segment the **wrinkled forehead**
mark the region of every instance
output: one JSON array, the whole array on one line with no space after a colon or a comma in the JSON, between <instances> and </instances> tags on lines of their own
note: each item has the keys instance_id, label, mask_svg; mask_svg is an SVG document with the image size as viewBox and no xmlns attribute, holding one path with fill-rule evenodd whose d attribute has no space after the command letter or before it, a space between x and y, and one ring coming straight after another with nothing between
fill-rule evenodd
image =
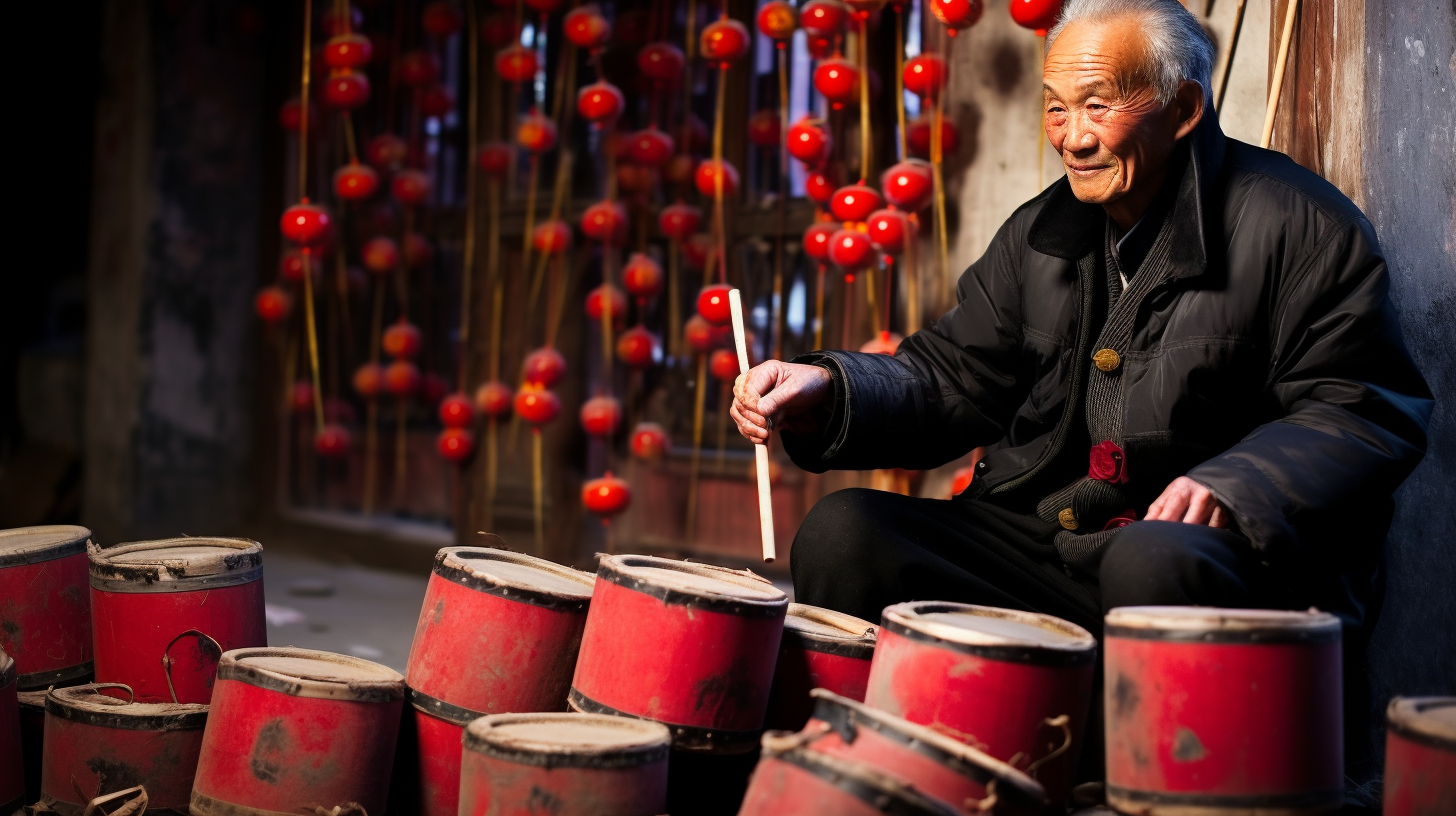
<instances>
[{"instance_id":1,"label":"wrinkled forehead","mask_svg":"<svg viewBox=\"0 0 1456 816\"><path fill-rule=\"evenodd\" d=\"M1149 84L1150 80L1148 45L1136 15L1126 15L1099 21L1074 21L1066 26L1048 48L1043 67L1043 83L1052 92L1069 94L1105 88L1125 90Z\"/></svg>"}]
</instances>

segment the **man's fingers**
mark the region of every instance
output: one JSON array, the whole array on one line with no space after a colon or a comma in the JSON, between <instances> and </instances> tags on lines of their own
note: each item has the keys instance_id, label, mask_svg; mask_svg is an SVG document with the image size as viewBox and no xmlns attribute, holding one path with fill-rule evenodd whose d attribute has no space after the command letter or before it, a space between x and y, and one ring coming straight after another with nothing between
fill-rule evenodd
<instances>
[{"instance_id":1,"label":"man's fingers","mask_svg":"<svg viewBox=\"0 0 1456 816\"><path fill-rule=\"evenodd\" d=\"M1210 517L1209 526L1215 528L1226 528L1229 526L1227 513L1221 505L1216 504Z\"/></svg>"},{"instance_id":2,"label":"man's fingers","mask_svg":"<svg viewBox=\"0 0 1456 816\"><path fill-rule=\"evenodd\" d=\"M767 440L769 434L767 429L746 418L743 413L739 411L736 405L730 408L730 415L734 420L741 435L756 443L761 443Z\"/></svg>"},{"instance_id":3,"label":"man's fingers","mask_svg":"<svg viewBox=\"0 0 1456 816\"><path fill-rule=\"evenodd\" d=\"M1170 492L1166 491L1158 501L1163 505L1156 516L1150 515L1148 520L1180 521L1188 509L1189 497L1182 491L1175 490Z\"/></svg>"},{"instance_id":4,"label":"man's fingers","mask_svg":"<svg viewBox=\"0 0 1456 816\"><path fill-rule=\"evenodd\" d=\"M1195 492L1182 519L1183 523L1204 524L1209 521L1213 507L1216 503L1211 494L1204 490Z\"/></svg>"}]
</instances>

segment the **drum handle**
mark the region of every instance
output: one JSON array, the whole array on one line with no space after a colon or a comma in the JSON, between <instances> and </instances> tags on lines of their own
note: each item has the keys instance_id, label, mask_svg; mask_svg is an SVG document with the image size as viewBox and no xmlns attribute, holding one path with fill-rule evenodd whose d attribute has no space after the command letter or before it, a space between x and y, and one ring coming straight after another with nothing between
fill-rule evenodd
<instances>
[{"instance_id":1,"label":"drum handle","mask_svg":"<svg viewBox=\"0 0 1456 816\"><path fill-rule=\"evenodd\" d=\"M1072 734L1069 724L1069 715L1064 714L1056 717L1047 718L1042 721L1042 725L1062 729L1064 739L1061 745L1041 758L1028 765L1025 773L1036 780L1036 772L1041 766L1069 750L1072 742Z\"/></svg>"},{"instance_id":2,"label":"drum handle","mask_svg":"<svg viewBox=\"0 0 1456 816\"><path fill-rule=\"evenodd\" d=\"M90 799L81 816L93 816L98 812L103 816L141 816L146 812L149 802L149 797L143 785L130 788ZM139 795L116 810L109 813L101 806L113 800L134 794Z\"/></svg>"},{"instance_id":3,"label":"drum handle","mask_svg":"<svg viewBox=\"0 0 1456 816\"><path fill-rule=\"evenodd\" d=\"M107 688L117 688L124 689L128 695L127 703L130 704L135 702L133 689L128 684L118 683L104 682L102 683L91 683L76 687L78 689L85 689L94 692L97 690ZM55 687L53 686L46 691L49 695L49 691Z\"/></svg>"},{"instance_id":4,"label":"drum handle","mask_svg":"<svg viewBox=\"0 0 1456 816\"><path fill-rule=\"evenodd\" d=\"M998 803L998 798L996 792L996 784L997 780L993 779L986 784L985 789L987 795L981 799L967 798L964 804L969 808L973 808L976 812L985 813L992 811Z\"/></svg>"},{"instance_id":5,"label":"drum handle","mask_svg":"<svg viewBox=\"0 0 1456 816\"><path fill-rule=\"evenodd\" d=\"M182 638L190 634L194 634L211 642L221 655L223 650L220 644L210 636L194 628L186 630L173 638L164 649L161 660L164 670L165 677L170 695L174 703L181 704L176 694L170 671L173 663L169 653L172 645Z\"/></svg>"}]
</instances>

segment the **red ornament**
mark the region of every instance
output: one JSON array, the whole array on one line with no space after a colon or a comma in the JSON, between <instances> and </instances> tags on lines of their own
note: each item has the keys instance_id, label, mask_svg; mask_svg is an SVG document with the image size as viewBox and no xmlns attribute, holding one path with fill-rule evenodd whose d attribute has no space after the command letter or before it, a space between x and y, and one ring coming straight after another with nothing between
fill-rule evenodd
<instances>
[{"instance_id":1,"label":"red ornament","mask_svg":"<svg viewBox=\"0 0 1456 816\"><path fill-rule=\"evenodd\" d=\"M371 239L364 244L361 253L361 259L366 269L376 274L386 274L394 271L399 267L400 254L398 246L395 241L387 237L380 236Z\"/></svg>"},{"instance_id":2,"label":"red ornament","mask_svg":"<svg viewBox=\"0 0 1456 816\"><path fill-rule=\"evenodd\" d=\"M958 30L972 26L981 19L984 9L982 0L929 0L932 14L942 23L947 26L949 36L955 36Z\"/></svg>"},{"instance_id":3,"label":"red ornament","mask_svg":"<svg viewBox=\"0 0 1456 816\"><path fill-rule=\"evenodd\" d=\"M653 127L632 134L627 143L627 156L635 163L649 167L659 167L665 165L672 159L675 146L671 136Z\"/></svg>"},{"instance_id":4,"label":"red ornament","mask_svg":"<svg viewBox=\"0 0 1456 816\"><path fill-rule=\"evenodd\" d=\"M721 180L721 194L726 199L736 195L739 183L739 176L734 166L725 159L707 160L700 163L694 173L695 184L700 194L706 197L712 197L716 195Z\"/></svg>"},{"instance_id":5,"label":"red ornament","mask_svg":"<svg viewBox=\"0 0 1456 816\"><path fill-rule=\"evenodd\" d=\"M836 191L830 202L830 210L838 220L848 222L863 222L876 210L884 206L884 200L877 191L862 183L842 187Z\"/></svg>"},{"instance_id":6,"label":"red ornament","mask_svg":"<svg viewBox=\"0 0 1456 816\"><path fill-rule=\"evenodd\" d=\"M670 442L666 431L660 424L652 422L641 422L633 430L630 437L629 445L632 455L639 459L651 461L660 459L667 452Z\"/></svg>"},{"instance_id":7,"label":"red ornament","mask_svg":"<svg viewBox=\"0 0 1456 816\"><path fill-rule=\"evenodd\" d=\"M620 192L625 196L638 195L644 196L652 191L656 180L654 169L634 164L622 163L617 166L617 181Z\"/></svg>"},{"instance_id":8,"label":"red ornament","mask_svg":"<svg viewBox=\"0 0 1456 816\"><path fill-rule=\"evenodd\" d=\"M434 247L426 237L415 231L406 236L403 253L406 264L410 269L427 269L432 265L435 255Z\"/></svg>"},{"instance_id":9,"label":"red ornament","mask_svg":"<svg viewBox=\"0 0 1456 816\"><path fill-rule=\"evenodd\" d=\"M421 25L425 32L437 38L447 38L459 32L462 27L463 21L460 11L446 0L436 0L426 5L422 12Z\"/></svg>"},{"instance_id":10,"label":"red ornament","mask_svg":"<svg viewBox=\"0 0 1456 816\"><path fill-rule=\"evenodd\" d=\"M570 42L579 48L591 51L595 51L604 47L611 38L612 27L597 5L591 4L568 11L563 21L564 36Z\"/></svg>"},{"instance_id":11,"label":"red ornament","mask_svg":"<svg viewBox=\"0 0 1456 816\"><path fill-rule=\"evenodd\" d=\"M303 117L301 103L298 97L287 99L280 108L278 117L280 125L287 131L297 133L301 128ZM310 104L310 108L314 114L310 119L310 125L317 121L317 112Z\"/></svg>"},{"instance_id":12,"label":"red ornament","mask_svg":"<svg viewBox=\"0 0 1456 816\"><path fill-rule=\"evenodd\" d=\"M874 248L864 233L848 229L839 229L829 240L829 259L844 272L853 272L871 266L875 260Z\"/></svg>"},{"instance_id":13,"label":"red ornament","mask_svg":"<svg viewBox=\"0 0 1456 816\"><path fill-rule=\"evenodd\" d=\"M603 201L590 205L582 214L581 229L589 239L618 246L625 242L627 230L627 214L625 209L618 201Z\"/></svg>"},{"instance_id":14,"label":"red ornament","mask_svg":"<svg viewBox=\"0 0 1456 816\"><path fill-rule=\"evenodd\" d=\"M391 363L383 370L383 385L385 390L396 397L403 398L413 395L421 387L422 379L419 369L410 361L401 359Z\"/></svg>"},{"instance_id":15,"label":"red ornament","mask_svg":"<svg viewBox=\"0 0 1456 816\"><path fill-rule=\"evenodd\" d=\"M631 504L631 491L626 482L613 476L609 470L602 478L590 480L582 488L582 502L589 511L605 517L614 516L626 510Z\"/></svg>"},{"instance_id":16,"label":"red ornament","mask_svg":"<svg viewBox=\"0 0 1456 816\"><path fill-rule=\"evenodd\" d=\"M668 239L678 242L685 242L697 231L701 223L701 212L699 208L679 202L663 208L659 215L659 229Z\"/></svg>"},{"instance_id":17,"label":"red ornament","mask_svg":"<svg viewBox=\"0 0 1456 816\"><path fill-rule=\"evenodd\" d=\"M540 154L548 152L555 147L557 140L557 129L555 124L552 120L545 116L533 111L522 118L518 125L516 137L519 145L526 150L533 153Z\"/></svg>"},{"instance_id":18,"label":"red ornament","mask_svg":"<svg viewBox=\"0 0 1456 816\"><path fill-rule=\"evenodd\" d=\"M723 335L722 331L699 315L695 314L684 323L684 342L697 353L701 354L709 351L719 345Z\"/></svg>"},{"instance_id":19,"label":"red ornament","mask_svg":"<svg viewBox=\"0 0 1456 816\"><path fill-rule=\"evenodd\" d=\"M1048 30L1055 26L1061 11L1062 0L1010 0L1010 15L1017 24L1025 28L1032 29L1039 36L1045 36Z\"/></svg>"},{"instance_id":20,"label":"red ornament","mask_svg":"<svg viewBox=\"0 0 1456 816\"><path fill-rule=\"evenodd\" d=\"M572 242L572 233L570 227L563 220L550 220L537 225L532 231L532 246L538 252L545 254L560 254L570 250Z\"/></svg>"},{"instance_id":21,"label":"red ornament","mask_svg":"<svg viewBox=\"0 0 1456 816\"><path fill-rule=\"evenodd\" d=\"M408 156L408 145L401 137L393 134L386 133L375 137L367 144L365 153L367 161L376 168L382 170L392 170L402 165Z\"/></svg>"},{"instance_id":22,"label":"red ornament","mask_svg":"<svg viewBox=\"0 0 1456 816\"><path fill-rule=\"evenodd\" d=\"M439 59L432 53L421 49L402 54L397 61L398 80L409 86L419 87L434 84L439 80L441 73L441 65Z\"/></svg>"},{"instance_id":23,"label":"red ornament","mask_svg":"<svg viewBox=\"0 0 1456 816\"><path fill-rule=\"evenodd\" d=\"M535 426L540 426L550 423L559 415L561 407L559 399L555 394L542 385L527 383L516 393L513 406L516 414L524 421Z\"/></svg>"},{"instance_id":24,"label":"red ornament","mask_svg":"<svg viewBox=\"0 0 1456 816\"><path fill-rule=\"evenodd\" d=\"M495 63L496 71L505 81L519 84L534 80L539 68L537 56L535 51L519 44L514 44L502 49L496 54Z\"/></svg>"},{"instance_id":25,"label":"red ornament","mask_svg":"<svg viewBox=\"0 0 1456 816\"><path fill-rule=\"evenodd\" d=\"M877 335L862 345L859 350L862 353L894 356L903 338L900 334L887 331L882 331Z\"/></svg>"},{"instance_id":26,"label":"red ornament","mask_svg":"<svg viewBox=\"0 0 1456 816\"><path fill-rule=\"evenodd\" d=\"M463 427L445 427L437 437L436 444L437 452L445 459L451 462L460 463L468 461L475 451L476 443L474 434L468 429Z\"/></svg>"},{"instance_id":27,"label":"red ornament","mask_svg":"<svg viewBox=\"0 0 1456 816\"><path fill-rule=\"evenodd\" d=\"M921 97L934 98L944 89L948 76L948 69L944 58L934 53L922 53L908 60L905 64L903 74L904 88Z\"/></svg>"},{"instance_id":28,"label":"red ornament","mask_svg":"<svg viewBox=\"0 0 1456 816\"><path fill-rule=\"evenodd\" d=\"M697 160L693 155L684 154L675 155L668 164L664 174L667 181L683 188L691 183L693 174L696 168Z\"/></svg>"},{"instance_id":29,"label":"red ornament","mask_svg":"<svg viewBox=\"0 0 1456 816\"><path fill-rule=\"evenodd\" d=\"M477 165L481 171L492 177L499 178L506 176L513 157L513 150L509 144L501 141L492 141L481 145L477 151L476 156Z\"/></svg>"},{"instance_id":30,"label":"red ornament","mask_svg":"<svg viewBox=\"0 0 1456 816\"><path fill-rule=\"evenodd\" d=\"M432 85L420 89L416 98L417 103L422 114L428 117L439 117L447 115L454 109L456 100L453 92L443 85Z\"/></svg>"},{"instance_id":31,"label":"red ornament","mask_svg":"<svg viewBox=\"0 0 1456 816\"><path fill-rule=\"evenodd\" d=\"M591 291L587 297L585 307L586 314L590 319L600 321L604 311L610 316L614 324L620 324L625 321L627 305L626 298L621 290L609 284L602 284Z\"/></svg>"},{"instance_id":32,"label":"red ornament","mask_svg":"<svg viewBox=\"0 0 1456 816\"><path fill-rule=\"evenodd\" d=\"M905 214L895 209L879 209L867 219L867 235L873 245L882 253L897 254L903 250L910 231L910 226Z\"/></svg>"},{"instance_id":33,"label":"red ornament","mask_svg":"<svg viewBox=\"0 0 1456 816\"><path fill-rule=\"evenodd\" d=\"M280 286L268 286L259 291L255 298L254 306L257 316L266 323L275 324L282 322L287 317L291 310L291 300L286 292Z\"/></svg>"},{"instance_id":34,"label":"red ornament","mask_svg":"<svg viewBox=\"0 0 1456 816\"><path fill-rule=\"evenodd\" d=\"M347 455L350 448L350 435L346 428L339 424L331 423L325 425L316 432L314 439L314 447L316 452L320 457L328 459L338 459Z\"/></svg>"},{"instance_id":35,"label":"red ornament","mask_svg":"<svg viewBox=\"0 0 1456 816\"><path fill-rule=\"evenodd\" d=\"M836 109L841 108L846 103L857 102L860 92L860 79L859 72L851 62L839 57L820 61L813 73L813 85L832 105Z\"/></svg>"},{"instance_id":36,"label":"red ornament","mask_svg":"<svg viewBox=\"0 0 1456 816\"><path fill-rule=\"evenodd\" d=\"M415 358L423 348L423 335L419 328L405 321L401 320L384 330L382 340L382 348L386 354L394 358L407 359Z\"/></svg>"},{"instance_id":37,"label":"red ornament","mask_svg":"<svg viewBox=\"0 0 1456 816\"><path fill-rule=\"evenodd\" d=\"M609 437L615 433L621 421L621 407L618 400L609 396L596 396L584 402L579 413L579 420L584 431L589 435L599 437Z\"/></svg>"},{"instance_id":38,"label":"red ornament","mask_svg":"<svg viewBox=\"0 0 1456 816\"><path fill-rule=\"evenodd\" d=\"M730 63L746 56L750 48L751 40L748 30L742 23L724 16L704 27L700 39L700 52L704 59L719 63L719 68L726 68Z\"/></svg>"},{"instance_id":39,"label":"red ornament","mask_svg":"<svg viewBox=\"0 0 1456 816\"><path fill-rule=\"evenodd\" d=\"M367 36L356 33L347 33L330 38L325 45L322 54L322 62L331 69L358 69L368 65L372 56L372 42Z\"/></svg>"},{"instance_id":40,"label":"red ornament","mask_svg":"<svg viewBox=\"0 0 1456 816\"><path fill-rule=\"evenodd\" d=\"M823 127L822 121L805 117L790 127L787 140L787 150L791 156L808 165L816 165L828 156L832 148L832 141L830 135Z\"/></svg>"},{"instance_id":41,"label":"red ornament","mask_svg":"<svg viewBox=\"0 0 1456 816\"><path fill-rule=\"evenodd\" d=\"M323 12L319 18L320 29L327 35L331 37L344 34L363 25L363 15L359 8L350 5L346 14L339 14L332 9Z\"/></svg>"},{"instance_id":42,"label":"red ornament","mask_svg":"<svg viewBox=\"0 0 1456 816\"><path fill-rule=\"evenodd\" d=\"M815 222L806 229L803 238L804 251L810 257L821 262L828 259L830 241L833 235L842 228L840 224L832 222Z\"/></svg>"},{"instance_id":43,"label":"red ornament","mask_svg":"<svg viewBox=\"0 0 1456 816\"><path fill-rule=\"evenodd\" d=\"M662 292L664 275L661 266L649 255L642 253L634 253L628 260L623 269L623 285L629 294L640 299L650 298Z\"/></svg>"},{"instance_id":44,"label":"red ornament","mask_svg":"<svg viewBox=\"0 0 1456 816\"><path fill-rule=\"evenodd\" d=\"M657 362L659 355L659 344L656 336L642 326L636 326L624 332L618 339L616 345L617 356L628 367L636 369L648 368Z\"/></svg>"},{"instance_id":45,"label":"red ornament","mask_svg":"<svg viewBox=\"0 0 1456 816\"><path fill-rule=\"evenodd\" d=\"M1087 475L1089 479L1104 481L1113 484L1127 484L1129 480L1125 451L1113 441L1104 441L1098 443L1091 448L1089 456L1089 469Z\"/></svg>"},{"instance_id":46,"label":"red ornament","mask_svg":"<svg viewBox=\"0 0 1456 816\"><path fill-rule=\"evenodd\" d=\"M498 418L510 413L515 392L505 383L500 381L488 381L480 386L475 392L474 399L475 408L484 416L488 418Z\"/></svg>"},{"instance_id":47,"label":"red ornament","mask_svg":"<svg viewBox=\"0 0 1456 816\"><path fill-rule=\"evenodd\" d=\"M690 268L697 270L703 269L710 254L717 250L711 238L706 233L696 233L681 245L684 260Z\"/></svg>"},{"instance_id":48,"label":"red ornament","mask_svg":"<svg viewBox=\"0 0 1456 816\"><path fill-rule=\"evenodd\" d=\"M731 323L731 313L729 299L729 293L732 287L725 284L715 284L704 287L701 291L697 300L697 313L711 324L717 326L723 326Z\"/></svg>"},{"instance_id":49,"label":"red ornament","mask_svg":"<svg viewBox=\"0 0 1456 816\"><path fill-rule=\"evenodd\" d=\"M713 352L710 357L708 367L712 376L722 382L728 384L733 384L740 373L738 358L735 351L724 349L720 349Z\"/></svg>"},{"instance_id":50,"label":"red ornament","mask_svg":"<svg viewBox=\"0 0 1456 816\"><path fill-rule=\"evenodd\" d=\"M600 123L616 119L622 112L625 106L625 99L622 93L617 87L606 81L598 81L580 89L577 100L577 112L588 121Z\"/></svg>"},{"instance_id":51,"label":"red ornament","mask_svg":"<svg viewBox=\"0 0 1456 816\"><path fill-rule=\"evenodd\" d=\"M464 392L456 392L446 396L439 404L438 415L440 420L445 427L464 428L473 426L476 420L474 403Z\"/></svg>"},{"instance_id":52,"label":"red ornament","mask_svg":"<svg viewBox=\"0 0 1456 816\"><path fill-rule=\"evenodd\" d=\"M408 169L399 171L392 180L391 191L395 199L405 206L415 206L425 203L431 194L432 182L428 175L418 170Z\"/></svg>"},{"instance_id":53,"label":"red ornament","mask_svg":"<svg viewBox=\"0 0 1456 816\"><path fill-rule=\"evenodd\" d=\"M837 0L810 0L802 6L799 15L799 23L812 37L831 38L844 32L850 15L850 9Z\"/></svg>"},{"instance_id":54,"label":"red ornament","mask_svg":"<svg viewBox=\"0 0 1456 816\"><path fill-rule=\"evenodd\" d=\"M930 156L931 150L932 124L930 117L922 115L913 120L907 131L907 145L911 152L918 157L925 158ZM960 135L958 127L949 119L942 119L941 135L943 156L953 154L959 149Z\"/></svg>"},{"instance_id":55,"label":"red ornament","mask_svg":"<svg viewBox=\"0 0 1456 816\"><path fill-rule=\"evenodd\" d=\"M837 180L837 173L832 173L820 171L811 171L806 175L805 184L806 196L821 206L827 206L840 185Z\"/></svg>"},{"instance_id":56,"label":"red ornament","mask_svg":"<svg viewBox=\"0 0 1456 816\"><path fill-rule=\"evenodd\" d=\"M366 76L361 71L345 70L332 74L323 84L320 95L323 103L333 108L351 110L366 104L369 100L371 92L370 84Z\"/></svg>"},{"instance_id":57,"label":"red ornament","mask_svg":"<svg viewBox=\"0 0 1456 816\"><path fill-rule=\"evenodd\" d=\"M352 384L355 390L361 397L370 398L378 396L383 389L384 377L384 368L376 363L371 362L361 365L352 376Z\"/></svg>"},{"instance_id":58,"label":"red ornament","mask_svg":"<svg viewBox=\"0 0 1456 816\"><path fill-rule=\"evenodd\" d=\"M907 212L917 212L930 205L934 193L933 171L930 165L922 160L911 159L899 163L886 170L881 179L885 198L891 204Z\"/></svg>"},{"instance_id":59,"label":"red ornament","mask_svg":"<svg viewBox=\"0 0 1456 816\"><path fill-rule=\"evenodd\" d=\"M806 45L808 52L813 59L827 59L836 52L835 38L827 36L818 36L809 32Z\"/></svg>"},{"instance_id":60,"label":"red ornament","mask_svg":"<svg viewBox=\"0 0 1456 816\"><path fill-rule=\"evenodd\" d=\"M762 148L770 148L778 146L780 140L779 111L772 109L762 109L753 114L750 118L748 124L748 138L751 143Z\"/></svg>"},{"instance_id":61,"label":"red ornament","mask_svg":"<svg viewBox=\"0 0 1456 816\"><path fill-rule=\"evenodd\" d=\"M286 208L280 222L281 232L286 239L300 246L309 247L317 246L327 240L331 226L331 220L327 211L322 207L305 202Z\"/></svg>"},{"instance_id":62,"label":"red ornament","mask_svg":"<svg viewBox=\"0 0 1456 816\"><path fill-rule=\"evenodd\" d=\"M340 199L347 201L356 201L370 198L376 191L379 184L378 174L373 168L355 163L350 163L339 168L334 175L335 192Z\"/></svg>"},{"instance_id":63,"label":"red ornament","mask_svg":"<svg viewBox=\"0 0 1456 816\"><path fill-rule=\"evenodd\" d=\"M566 370L566 360L556 349L549 347L541 347L528 354L522 366L522 379L524 383L548 388L560 381Z\"/></svg>"},{"instance_id":64,"label":"red ornament","mask_svg":"<svg viewBox=\"0 0 1456 816\"><path fill-rule=\"evenodd\" d=\"M655 42L644 46L638 53L637 62L640 72L649 79L660 83L675 84L681 81L685 68L685 57L682 51L674 45L664 42Z\"/></svg>"},{"instance_id":65,"label":"red ornament","mask_svg":"<svg viewBox=\"0 0 1456 816\"><path fill-rule=\"evenodd\" d=\"M292 283L297 283L303 280L305 261L303 249L289 248L284 253L280 261L280 274L282 278ZM310 255L309 266L316 280L320 272L319 263L313 261Z\"/></svg>"},{"instance_id":66,"label":"red ornament","mask_svg":"<svg viewBox=\"0 0 1456 816\"><path fill-rule=\"evenodd\" d=\"M779 47L793 36L798 24L798 14L792 3L782 0L771 0L759 8L756 18L756 24L759 31L764 36L779 43Z\"/></svg>"}]
</instances>

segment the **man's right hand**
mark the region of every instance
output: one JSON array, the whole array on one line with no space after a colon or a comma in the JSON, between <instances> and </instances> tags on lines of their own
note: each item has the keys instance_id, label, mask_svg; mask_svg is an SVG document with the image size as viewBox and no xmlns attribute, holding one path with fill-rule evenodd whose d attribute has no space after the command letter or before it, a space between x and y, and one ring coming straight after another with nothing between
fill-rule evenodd
<instances>
[{"instance_id":1,"label":"man's right hand","mask_svg":"<svg viewBox=\"0 0 1456 816\"><path fill-rule=\"evenodd\" d=\"M771 428L807 434L821 432L829 417L833 394L832 380L828 371L818 366L787 363L771 360L755 367L737 378L734 389L734 399L730 412L742 436L757 444L767 443Z\"/></svg>"}]
</instances>

